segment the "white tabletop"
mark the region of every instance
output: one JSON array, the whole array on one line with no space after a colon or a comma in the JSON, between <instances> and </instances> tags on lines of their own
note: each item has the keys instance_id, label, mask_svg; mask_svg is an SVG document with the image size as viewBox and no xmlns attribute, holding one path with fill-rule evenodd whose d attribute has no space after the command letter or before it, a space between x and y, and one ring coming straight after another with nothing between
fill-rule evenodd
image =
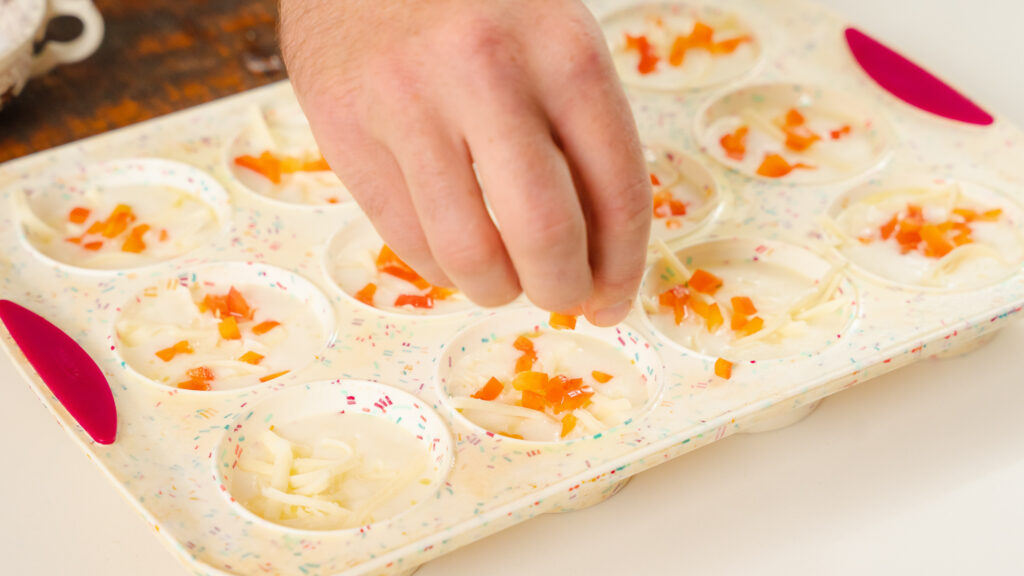
<instances>
[{"instance_id":1,"label":"white tabletop","mask_svg":"<svg viewBox=\"0 0 1024 576\"><path fill-rule=\"evenodd\" d=\"M588 510L533 520L425 565L417 576L616 574L1021 574L1024 564L1024 354L1024 324L1013 324L992 345L961 359L926 362L870 382L828 399L807 421L785 430L762 435L733 437L642 474L613 500ZM14 370L8 358L0 355L0 449L3 461L0 477L0 573L15 575L186 576L186 572L57 425ZM1024 125L1024 80L1019 59L1024 52L1024 3L1011 0L824 0L870 32L946 77L984 104Z\"/></svg>"}]
</instances>

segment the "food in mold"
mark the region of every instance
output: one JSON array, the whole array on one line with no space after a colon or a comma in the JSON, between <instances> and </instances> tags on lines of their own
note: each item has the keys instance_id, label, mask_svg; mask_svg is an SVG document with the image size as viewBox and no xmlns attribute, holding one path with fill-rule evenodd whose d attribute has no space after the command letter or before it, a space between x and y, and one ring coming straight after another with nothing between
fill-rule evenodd
<instances>
[{"instance_id":1,"label":"food in mold","mask_svg":"<svg viewBox=\"0 0 1024 576\"><path fill-rule=\"evenodd\" d=\"M624 83L641 88L669 91L695 89L718 85L744 76L757 66L761 58L761 46L753 30L735 14L721 10L669 2L643 4L615 12L602 19L603 26L616 68Z\"/></svg>"},{"instance_id":2,"label":"food in mold","mask_svg":"<svg viewBox=\"0 0 1024 576\"><path fill-rule=\"evenodd\" d=\"M750 240L725 240L692 246L676 254L660 243L661 258L648 273L641 298L649 320L657 331L680 346L716 359L715 373L726 380L734 374L732 363L814 353L839 338L852 317L855 304L852 285L846 279L841 266L834 266L806 250L792 246L761 243Z\"/></svg>"},{"instance_id":3,"label":"food in mold","mask_svg":"<svg viewBox=\"0 0 1024 576\"><path fill-rule=\"evenodd\" d=\"M72 267L95 270L119 270L137 268L173 259L189 253L211 241L223 227L226 216L226 195L213 180L195 169L167 161L145 159L112 163L89 170L79 181L55 180L14 194L14 206L27 242L49 259Z\"/></svg>"},{"instance_id":4,"label":"food in mold","mask_svg":"<svg viewBox=\"0 0 1024 576\"><path fill-rule=\"evenodd\" d=\"M698 136L705 151L726 166L758 179L806 184L827 183L856 178L878 167L888 158L892 143L892 133L886 121L856 103L817 87L779 84L745 87L725 95L712 102L698 117Z\"/></svg>"},{"instance_id":5,"label":"food in mold","mask_svg":"<svg viewBox=\"0 0 1024 576\"><path fill-rule=\"evenodd\" d=\"M206 392L244 388L275 381L310 363L328 340L330 327L325 325L325 315L330 313L326 301L311 305L282 288L282 284L257 278L231 279L230 267L227 272L216 276L200 272L193 278L188 275L148 286L122 308L116 322L117 350L132 369L151 380L175 389Z\"/></svg>"},{"instance_id":6,"label":"food in mold","mask_svg":"<svg viewBox=\"0 0 1024 576\"><path fill-rule=\"evenodd\" d=\"M218 473L228 495L247 512L281 527L304 531L325 531L361 528L399 515L432 495L451 464L450 438L439 418L405 393L369 382L335 381L317 382L275 393L239 418L238 424L218 449Z\"/></svg>"},{"instance_id":7,"label":"food in mold","mask_svg":"<svg viewBox=\"0 0 1024 576\"><path fill-rule=\"evenodd\" d=\"M993 283L1018 270L1024 261L1024 235L1020 229L1024 215L1019 206L983 185L967 182L911 176L870 184L849 193L840 199L822 222L838 250L853 263L872 274L900 284L940 289L956 289L977 287Z\"/></svg>"},{"instance_id":8,"label":"food in mold","mask_svg":"<svg viewBox=\"0 0 1024 576\"><path fill-rule=\"evenodd\" d=\"M302 205L332 205L350 202L351 196L320 153L307 120L295 102L262 108L254 106L248 109L249 123L229 147L227 162L230 170L237 180L250 190L262 196L286 203Z\"/></svg>"},{"instance_id":9,"label":"food in mold","mask_svg":"<svg viewBox=\"0 0 1024 576\"><path fill-rule=\"evenodd\" d=\"M709 171L695 158L664 146L647 146L644 150L650 180L654 191L653 208L652 238L668 240L692 234L710 219L721 202L718 185Z\"/></svg>"},{"instance_id":10,"label":"food in mold","mask_svg":"<svg viewBox=\"0 0 1024 576\"><path fill-rule=\"evenodd\" d=\"M325 266L329 276L342 291L363 304L381 310L410 315L444 315L472 310L474 306L461 292L432 285L401 260L381 239L367 220L360 218L350 222L340 230L331 241L325 255Z\"/></svg>"},{"instance_id":11,"label":"food in mold","mask_svg":"<svg viewBox=\"0 0 1024 576\"><path fill-rule=\"evenodd\" d=\"M633 359L612 343L623 336L597 329L582 321L576 324L565 322L569 317L553 316L546 321L531 322L520 313L516 318L491 317L482 327L474 328L448 347L447 358L442 358L442 382L452 407L473 423L498 435L519 440L552 442L593 436L635 418L642 413L654 394L655 376L638 365L638 357ZM476 332L491 334L474 341ZM493 325L496 331L486 330Z\"/></svg>"}]
</instances>

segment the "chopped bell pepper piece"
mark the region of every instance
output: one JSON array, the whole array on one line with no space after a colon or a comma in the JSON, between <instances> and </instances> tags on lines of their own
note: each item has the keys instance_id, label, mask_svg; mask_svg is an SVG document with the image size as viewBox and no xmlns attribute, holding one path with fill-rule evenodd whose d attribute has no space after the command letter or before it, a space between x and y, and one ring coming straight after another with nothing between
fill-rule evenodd
<instances>
[{"instance_id":1,"label":"chopped bell pepper piece","mask_svg":"<svg viewBox=\"0 0 1024 576\"><path fill-rule=\"evenodd\" d=\"M776 154L766 154L765 158L756 173L761 176L769 178L781 178L786 176L797 169L815 170L815 167L802 163L790 164L783 156Z\"/></svg>"},{"instance_id":2,"label":"chopped bell pepper piece","mask_svg":"<svg viewBox=\"0 0 1024 576\"><path fill-rule=\"evenodd\" d=\"M749 297L734 297L730 300L735 313L750 316L757 313L757 309Z\"/></svg>"},{"instance_id":3,"label":"chopped bell pepper piece","mask_svg":"<svg viewBox=\"0 0 1024 576\"><path fill-rule=\"evenodd\" d=\"M259 379L260 382L263 383L267 382L288 374L291 370L286 370L271 374L270 374Z\"/></svg>"},{"instance_id":4,"label":"chopped bell pepper piece","mask_svg":"<svg viewBox=\"0 0 1024 576\"><path fill-rule=\"evenodd\" d=\"M639 53L640 57L637 67L638 72L643 75L649 74L654 72L660 59L655 53L654 47L650 43L647 37L643 35L639 36L632 36L626 33L626 50L631 51L635 50Z\"/></svg>"},{"instance_id":5,"label":"chopped bell pepper piece","mask_svg":"<svg viewBox=\"0 0 1024 576\"><path fill-rule=\"evenodd\" d=\"M749 133L749 127L743 124L733 132L725 135L720 139L720 144L728 157L741 162L745 157L746 153L746 140Z\"/></svg>"},{"instance_id":6,"label":"chopped bell pepper piece","mask_svg":"<svg viewBox=\"0 0 1024 576\"><path fill-rule=\"evenodd\" d=\"M561 422L561 432L560 437L565 438L574 430L577 424L577 419L573 413L569 413L564 416Z\"/></svg>"},{"instance_id":7,"label":"chopped bell pepper piece","mask_svg":"<svg viewBox=\"0 0 1024 576\"><path fill-rule=\"evenodd\" d=\"M226 297L226 302L227 310L229 315L244 319L252 319L254 311L249 305L241 293L232 285Z\"/></svg>"},{"instance_id":8,"label":"chopped bell pepper piece","mask_svg":"<svg viewBox=\"0 0 1024 576\"><path fill-rule=\"evenodd\" d=\"M577 320L576 316L568 315L552 312L549 318L549 325L552 329L561 330L574 330L576 326Z\"/></svg>"},{"instance_id":9,"label":"chopped bell pepper piece","mask_svg":"<svg viewBox=\"0 0 1024 576\"><path fill-rule=\"evenodd\" d=\"M68 218L69 221L75 224L83 224L87 220L92 211L87 208L81 207L74 207L70 212Z\"/></svg>"},{"instance_id":10,"label":"chopped bell pepper piece","mask_svg":"<svg viewBox=\"0 0 1024 576\"><path fill-rule=\"evenodd\" d=\"M142 237L149 231L150 226L146 224L141 224L133 228L124 242L122 246L122 251L132 253L141 253L146 249L146 245Z\"/></svg>"},{"instance_id":11,"label":"chopped bell pepper piece","mask_svg":"<svg viewBox=\"0 0 1024 576\"><path fill-rule=\"evenodd\" d=\"M606 383L614 378L612 375L603 372L597 371L592 371L592 378L599 383Z\"/></svg>"},{"instance_id":12,"label":"chopped bell pepper piece","mask_svg":"<svg viewBox=\"0 0 1024 576\"><path fill-rule=\"evenodd\" d=\"M355 299L369 306L374 306L374 301L373 301L377 288L376 284L372 283L368 283L354 295Z\"/></svg>"},{"instance_id":13,"label":"chopped bell pepper piece","mask_svg":"<svg viewBox=\"0 0 1024 576\"><path fill-rule=\"evenodd\" d=\"M395 307L409 306L421 309L432 309L434 306L433 298L428 295L401 294L396 299L394 303Z\"/></svg>"},{"instance_id":14,"label":"chopped bell pepper piece","mask_svg":"<svg viewBox=\"0 0 1024 576\"><path fill-rule=\"evenodd\" d=\"M258 365L262 360L264 356L253 351L246 351L239 359L239 361L247 363L254 365Z\"/></svg>"},{"instance_id":15,"label":"chopped bell pepper piece","mask_svg":"<svg viewBox=\"0 0 1024 576\"><path fill-rule=\"evenodd\" d=\"M737 329L735 329L739 337L748 337L760 331L764 328L764 322L762 318L758 317L755 317L744 323L744 325Z\"/></svg>"},{"instance_id":16,"label":"chopped bell pepper piece","mask_svg":"<svg viewBox=\"0 0 1024 576\"><path fill-rule=\"evenodd\" d=\"M733 364L725 359L720 358L716 360L714 368L715 374L719 377L727 380L731 378Z\"/></svg>"},{"instance_id":17,"label":"chopped bell pepper piece","mask_svg":"<svg viewBox=\"0 0 1024 576\"><path fill-rule=\"evenodd\" d=\"M426 289L431 287L431 285L396 255L389 246L383 245L376 260L376 266L379 272L391 275L406 281L421 289Z\"/></svg>"},{"instance_id":18,"label":"chopped bell pepper piece","mask_svg":"<svg viewBox=\"0 0 1024 576\"><path fill-rule=\"evenodd\" d=\"M521 391L527 390L539 393L544 393L548 384L548 375L544 373L531 371L525 371L515 375L512 384L515 389Z\"/></svg>"},{"instance_id":19,"label":"chopped bell pepper piece","mask_svg":"<svg viewBox=\"0 0 1024 576\"><path fill-rule=\"evenodd\" d=\"M256 335L262 335L280 326L280 322L268 320L258 324L252 328L252 332Z\"/></svg>"},{"instance_id":20,"label":"chopped bell pepper piece","mask_svg":"<svg viewBox=\"0 0 1024 576\"><path fill-rule=\"evenodd\" d=\"M165 362L170 362L173 358L179 354L190 354L195 352L188 341L180 341L169 347L156 352L156 356Z\"/></svg>"},{"instance_id":21,"label":"chopped bell pepper piece","mask_svg":"<svg viewBox=\"0 0 1024 576\"><path fill-rule=\"evenodd\" d=\"M713 296L723 285L722 279L709 272L702 269L696 269L689 281L689 287L695 291Z\"/></svg>"},{"instance_id":22,"label":"chopped bell pepper piece","mask_svg":"<svg viewBox=\"0 0 1024 576\"><path fill-rule=\"evenodd\" d=\"M521 402L522 406L526 408L541 411L545 411L546 404L542 395L536 392L529 390L524 390L522 393Z\"/></svg>"},{"instance_id":23,"label":"chopped bell pepper piece","mask_svg":"<svg viewBox=\"0 0 1024 576\"><path fill-rule=\"evenodd\" d=\"M219 332L222 338L226 340L237 340L241 339L241 335L235 316L229 316L222 319L218 325Z\"/></svg>"},{"instance_id":24,"label":"chopped bell pepper piece","mask_svg":"<svg viewBox=\"0 0 1024 576\"><path fill-rule=\"evenodd\" d=\"M471 396L472 398L489 401L493 401L500 395L504 388L504 385L496 378L492 377L485 385Z\"/></svg>"}]
</instances>

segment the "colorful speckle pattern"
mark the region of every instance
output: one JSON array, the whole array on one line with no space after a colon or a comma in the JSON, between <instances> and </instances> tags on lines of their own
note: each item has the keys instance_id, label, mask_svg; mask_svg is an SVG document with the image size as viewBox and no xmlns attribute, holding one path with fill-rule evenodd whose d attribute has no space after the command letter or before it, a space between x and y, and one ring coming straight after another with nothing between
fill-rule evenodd
<instances>
[{"instance_id":1,"label":"colorful speckle pattern","mask_svg":"<svg viewBox=\"0 0 1024 576\"><path fill-rule=\"evenodd\" d=\"M730 382L713 377L713 360L679 350L646 328L637 309L626 328L648 341L664 366L664 390L643 418L580 442L535 445L500 440L452 416L444 408L435 377L443 349L463 329L493 314L484 310L449 318L395 318L355 305L332 288L323 268L323 251L332 235L358 212L354 205L296 210L271 205L238 185L225 166L225 149L246 124L245 109L294 98L288 85L274 85L0 166L0 294L49 318L83 345L109 378L119 413L119 438L109 448L91 444L26 365L7 336L2 340L32 386L59 421L196 575L256 574L309 575L403 573L446 552L543 513L584 506L611 495L630 476L743 429L766 410L801 406L909 363L945 353L993 333L1024 306L1024 275L1019 270L1001 283L966 292L927 292L878 282L851 269L848 276L858 292L858 314L841 338L820 353L738 364ZM308 537L261 525L239 514L223 494L214 471L219 446L260 401L273 402L273 393L320 381L366 380L409 393L422 407L434 409L451 439L452 465L433 497L398 517L361 530ZM249 262L274 266L309 281L328 296L337 322L337 337L312 365L263 387L219 395L181 394L149 385L122 365L111 351L113 311L143 283L216 262ZM105 160L153 157L178 161L210 174L230 192L230 232L183 258L142 271L116 271L99 277L52 265L26 248L9 205L15 192L43 184L60 185ZM732 0L728 3L764 40L765 64L749 84L811 82L857 99L885 116L898 135L892 155L876 175L911 172L976 181L1020 199L1024 172L1020 157L1024 133L1001 119L987 129L969 130L913 110L876 87L852 60L843 41L844 20L802 0ZM694 134L696 113L715 97L709 91L679 93L629 93L645 141L662 142L701 159L730 199L706 228L673 243L673 249L736 235L797 245L823 254L826 239L815 218L849 190L850 183L803 186L755 180L723 168L702 153ZM630 4L623 0L595 0L589 3L599 15Z\"/></svg>"}]
</instances>

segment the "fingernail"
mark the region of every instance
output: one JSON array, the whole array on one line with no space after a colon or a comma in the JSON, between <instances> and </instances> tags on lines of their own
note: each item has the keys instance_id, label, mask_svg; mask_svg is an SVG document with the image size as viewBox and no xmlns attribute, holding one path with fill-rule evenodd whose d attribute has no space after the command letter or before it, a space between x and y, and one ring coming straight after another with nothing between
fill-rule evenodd
<instances>
[{"instance_id":1,"label":"fingernail","mask_svg":"<svg viewBox=\"0 0 1024 576\"><path fill-rule=\"evenodd\" d=\"M625 319L631 309L632 300L625 300L617 304L594 312L594 322L597 326L608 327L616 325Z\"/></svg>"}]
</instances>

